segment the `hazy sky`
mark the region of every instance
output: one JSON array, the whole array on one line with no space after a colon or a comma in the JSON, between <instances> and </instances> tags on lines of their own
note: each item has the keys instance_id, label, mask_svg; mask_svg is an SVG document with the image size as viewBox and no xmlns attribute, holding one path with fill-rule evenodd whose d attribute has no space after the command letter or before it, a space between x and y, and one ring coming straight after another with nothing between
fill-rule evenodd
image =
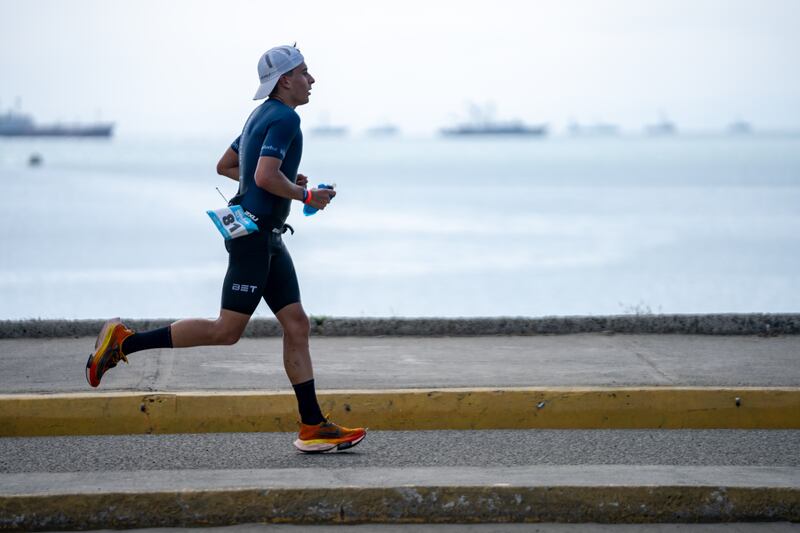
<instances>
[{"instance_id":1,"label":"hazy sky","mask_svg":"<svg viewBox=\"0 0 800 533\"><path fill-rule=\"evenodd\" d=\"M324 123L349 125L357 130L389 120L409 132L428 133L467 116L467 102L493 103L498 119L518 118L530 123L546 122L559 131L573 118L581 122L609 121L632 131L658 119L660 111L686 129L719 129L738 117L749 120L758 128L800 127L800 0L710 0L408 1L216 1L0 0L0 108L7 109L21 96L23 107L41 122L102 119L117 121L119 135L235 136L255 103L251 99L257 86L256 62L266 48L297 42L316 81L310 104L299 109L305 127Z\"/></svg>"}]
</instances>

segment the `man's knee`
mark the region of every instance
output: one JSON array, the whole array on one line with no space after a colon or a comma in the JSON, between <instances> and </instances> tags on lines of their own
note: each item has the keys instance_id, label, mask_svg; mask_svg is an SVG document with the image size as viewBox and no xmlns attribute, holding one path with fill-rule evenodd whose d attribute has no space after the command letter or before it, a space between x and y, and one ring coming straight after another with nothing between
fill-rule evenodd
<instances>
[{"instance_id":1,"label":"man's knee","mask_svg":"<svg viewBox=\"0 0 800 533\"><path fill-rule=\"evenodd\" d=\"M285 335L290 339L300 341L308 338L310 330L310 324L307 315L300 309L284 316L281 322Z\"/></svg>"},{"instance_id":2,"label":"man's knee","mask_svg":"<svg viewBox=\"0 0 800 533\"><path fill-rule=\"evenodd\" d=\"M216 331L215 338L215 345L232 345L237 343L241 336L241 332L237 331L226 330Z\"/></svg>"},{"instance_id":3,"label":"man's knee","mask_svg":"<svg viewBox=\"0 0 800 533\"><path fill-rule=\"evenodd\" d=\"M246 322L240 323L237 321L226 320L222 317L221 317L215 321L212 333L214 344L219 345L231 345L236 344L243 334Z\"/></svg>"}]
</instances>

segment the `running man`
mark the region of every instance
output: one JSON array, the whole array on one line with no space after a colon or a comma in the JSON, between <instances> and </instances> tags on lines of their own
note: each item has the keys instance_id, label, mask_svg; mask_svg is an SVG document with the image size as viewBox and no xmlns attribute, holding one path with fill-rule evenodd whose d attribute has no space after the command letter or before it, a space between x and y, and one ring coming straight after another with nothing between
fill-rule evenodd
<instances>
[{"instance_id":1,"label":"running man","mask_svg":"<svg viewBox=\"0 0 800 533\"><path fill-rule=\"evenodd\" d=\"M224 242L230 258L224 281L220 312L217 320L197 319L179 320L166 327L144 332L133 332L117 319L108 320L102 328L86 367L87 379L92 387L97 387L106 372L135 352L150 349L235 344L239 339L262 297L277 318L283 330L283 353L285 370L296 394L301 421L299 436L293 445L302 452L319 452L348 449L362 441L367 433L363 428L350 429L335 424L324 417L317 402L309 344L309 320L301 304L298 281L291 257L281 237L291 227L285 224L293 199L323 210L337 193L327 189L305 189L309 179L298 172L302 151L302 135L296 107L308 103L314 79L309 72L302 55L294 46L280 46L268 50L258 61L260 84L253 100L268 99L256 108L245 123L242 133L224 153L217 166L217 173L239 182L239 192L229 203L240 205L259 227L259 231Z\"/></svg>"}]
</instances>

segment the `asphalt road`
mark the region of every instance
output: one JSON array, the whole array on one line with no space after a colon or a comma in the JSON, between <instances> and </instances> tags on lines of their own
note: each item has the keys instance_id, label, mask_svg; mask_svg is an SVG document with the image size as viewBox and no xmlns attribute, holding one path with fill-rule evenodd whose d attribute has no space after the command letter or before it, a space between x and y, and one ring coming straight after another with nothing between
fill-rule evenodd
<instances>
[{"instance_id":1,"label":"asphalt road","mask_svg":"<svg viewBox=\"0 0 800 533\"><path fill-rule=\"evenodd\" d=\"M296 435L288 433L251 433L8 438L0 439L0 473L209 469L210 470L299 468L471 466L478 467L545 465L687 465L710 466L800 466L800 430L498 430L492 431L462 431L370 432L364 442L350 451L319 455L306 455L295 451L291 444Z\"/></svg>"}]
</instances>

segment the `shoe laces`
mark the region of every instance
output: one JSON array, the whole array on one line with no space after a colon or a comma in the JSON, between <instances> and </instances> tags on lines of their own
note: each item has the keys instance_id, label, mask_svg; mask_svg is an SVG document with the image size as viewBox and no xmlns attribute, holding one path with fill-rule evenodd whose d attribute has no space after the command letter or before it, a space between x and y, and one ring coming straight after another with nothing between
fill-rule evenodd
<instances>
[{"instance_id":1,"label":"shoe laces","mask_svg":"<svg viewBox=\"0 0 800 533\"><path fill-rule=\"evenodd\" d=\"M122 353L121 349L117 349L114 355L113 356L113 360L115 363L120 361L121 360L128 364L129 362L125 354Z\"/></svg>"},{"instance_id":2,"label":"shoe laces","mask_svg":"<svg viewBox=\"0 0 800 533\"><path fill-rule=\"evenodd\" d=\"M330 413L327 413L327 414L323 416L323 421L315 425L322 427L332 425L336 426L336 424L330 421ZM303 420L297 420L296 423L300 428L304 425L302 421Z\"/></svg>"},{"instance_id":3,"label":"shoe laces","mask_svg":"<svg viewBox=\"0 0 800 533\"><path fill-rule=\"evenodd\" d=\"M122 352L120 348L116 347L110 354L108 364L108 368L114 368L120 360L124 361L126 364L130 364L127 358Z\"/></svg>"}]
</instances>

